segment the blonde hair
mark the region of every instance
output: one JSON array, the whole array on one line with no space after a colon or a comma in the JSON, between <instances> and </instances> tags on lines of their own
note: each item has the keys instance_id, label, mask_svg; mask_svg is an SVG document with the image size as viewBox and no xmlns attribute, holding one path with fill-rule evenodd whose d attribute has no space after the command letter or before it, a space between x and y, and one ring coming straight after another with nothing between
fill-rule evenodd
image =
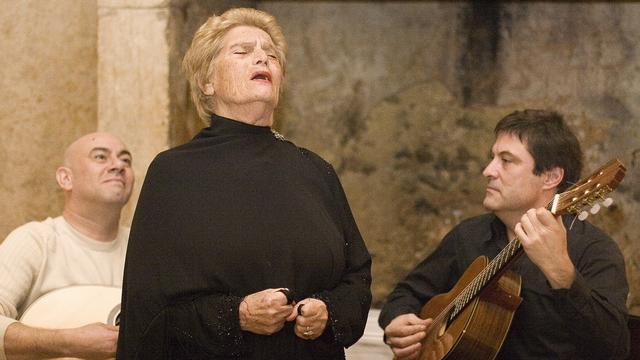
<instances>
[{"instance_id":1,"label":"blonde hair","mask_svg":"<svg viewBox=\"0 0 640 360\"><path fill-rule=\"evenodd\" d=\"M208 122L213 112L213 101L212 96L204 94L203 89L204 85L208 83L213 73L213 61L222 48L222 39L227 32L236 26L253 26L266 32L274 43L277 55L283 74L285 69L287 44L281 29L273 16L265 12L250 8L235 8L226 11L220 16L213 15L196 31L190 47L186 53L182 63L183 69L190 84L191 96L201 119Z\"/></svg>"}]
</instances>

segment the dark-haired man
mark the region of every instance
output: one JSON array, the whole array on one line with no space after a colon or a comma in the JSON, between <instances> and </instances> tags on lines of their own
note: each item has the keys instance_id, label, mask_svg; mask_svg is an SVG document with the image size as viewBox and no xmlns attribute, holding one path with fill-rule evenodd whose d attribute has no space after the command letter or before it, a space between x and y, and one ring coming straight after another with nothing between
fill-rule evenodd
<instances>
[{"instance_id":1,"label":"dark-haired man","mask_svg":"<svg viewBox=\"0 0 640 360\"><path fill-rule=\"evenodd\" d=\"M379 324L385 331L386 342L399 359L414 359L418 357L423 339L433 319L421 319L416 315L424 304L435 295L449 291L476 257L483 255L492 260L512 238L518 237L526 255L521 257L513 269L522 276L521 303L515 314L510 330L498 355L497 359L624 359L629 347L626 301L628 289L623 258L616 243L600 230L587 222L577 222L570 226L572 216L555 216L545 208L557 192L561 192L580 178L582 152L578 141L558 113L541 110L526 110L512 113L499 121L494 130L496 139L491 150L489 163L482 173L488 180L483 204L490 213L467 219L448 233L435 251L414 269L390 294L379 318ZM430 350L432 358L440 358L443 352L439 345ZM445 335L442 346L450 346Z\"/></svg>"}]
</instances>

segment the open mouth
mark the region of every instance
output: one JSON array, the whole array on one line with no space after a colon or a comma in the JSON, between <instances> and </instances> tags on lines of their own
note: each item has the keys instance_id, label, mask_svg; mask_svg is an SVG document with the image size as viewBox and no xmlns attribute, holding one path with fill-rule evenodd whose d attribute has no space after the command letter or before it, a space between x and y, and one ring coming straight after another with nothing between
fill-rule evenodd
<instances>
[{"instance_id":1,"label":"open mouth","mask_svg":"<svg viewBox=\"0 0 640 360\"><path fill-rule=\"evenodd\" d=\"M258 80L271 82L271 75L267 72L257 72L252 75L251 80Z\"/></svg>"}]
</instances>

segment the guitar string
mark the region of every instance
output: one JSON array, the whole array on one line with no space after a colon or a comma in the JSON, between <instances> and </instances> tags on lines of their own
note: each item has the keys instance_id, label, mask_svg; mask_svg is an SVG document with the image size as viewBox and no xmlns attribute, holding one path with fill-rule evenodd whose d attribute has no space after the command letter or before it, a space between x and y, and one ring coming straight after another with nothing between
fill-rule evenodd
<instances>
[{"instance_id":1,"label":"guitar string","mask_svg":"<svg viewBox=\"0 0 640 360\"><path fill-rule=\"evenodd\" d=\"M490 261L458 295L454 299L439 315L434 318L434 323L439 323L446 317L448 317L447 322L451 322L468 304L470 300L476 297L477 293L483 289L503 267L508 261L521 247L520 241L517 236L505 246L494 259ZM552 205L552 201L545 206L549 211Z\"/></svg>"}]
</instances>

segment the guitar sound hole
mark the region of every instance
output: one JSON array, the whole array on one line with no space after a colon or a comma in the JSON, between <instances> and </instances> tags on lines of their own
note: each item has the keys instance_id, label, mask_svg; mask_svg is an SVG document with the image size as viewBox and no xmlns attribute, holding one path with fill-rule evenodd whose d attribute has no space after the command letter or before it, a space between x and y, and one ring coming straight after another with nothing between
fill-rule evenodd
<instances>
[{"instance_id":1,"label":"guitar sound hole","mask_svg":"<svg viewBox=\"0 0 640 360\"><path fill-rule=\"evenodd\" d=\"M444 335L447 327L447 325L446 323L442 323L438 330L437 336L440 337Z\"/></svg>"}]
</instances>

